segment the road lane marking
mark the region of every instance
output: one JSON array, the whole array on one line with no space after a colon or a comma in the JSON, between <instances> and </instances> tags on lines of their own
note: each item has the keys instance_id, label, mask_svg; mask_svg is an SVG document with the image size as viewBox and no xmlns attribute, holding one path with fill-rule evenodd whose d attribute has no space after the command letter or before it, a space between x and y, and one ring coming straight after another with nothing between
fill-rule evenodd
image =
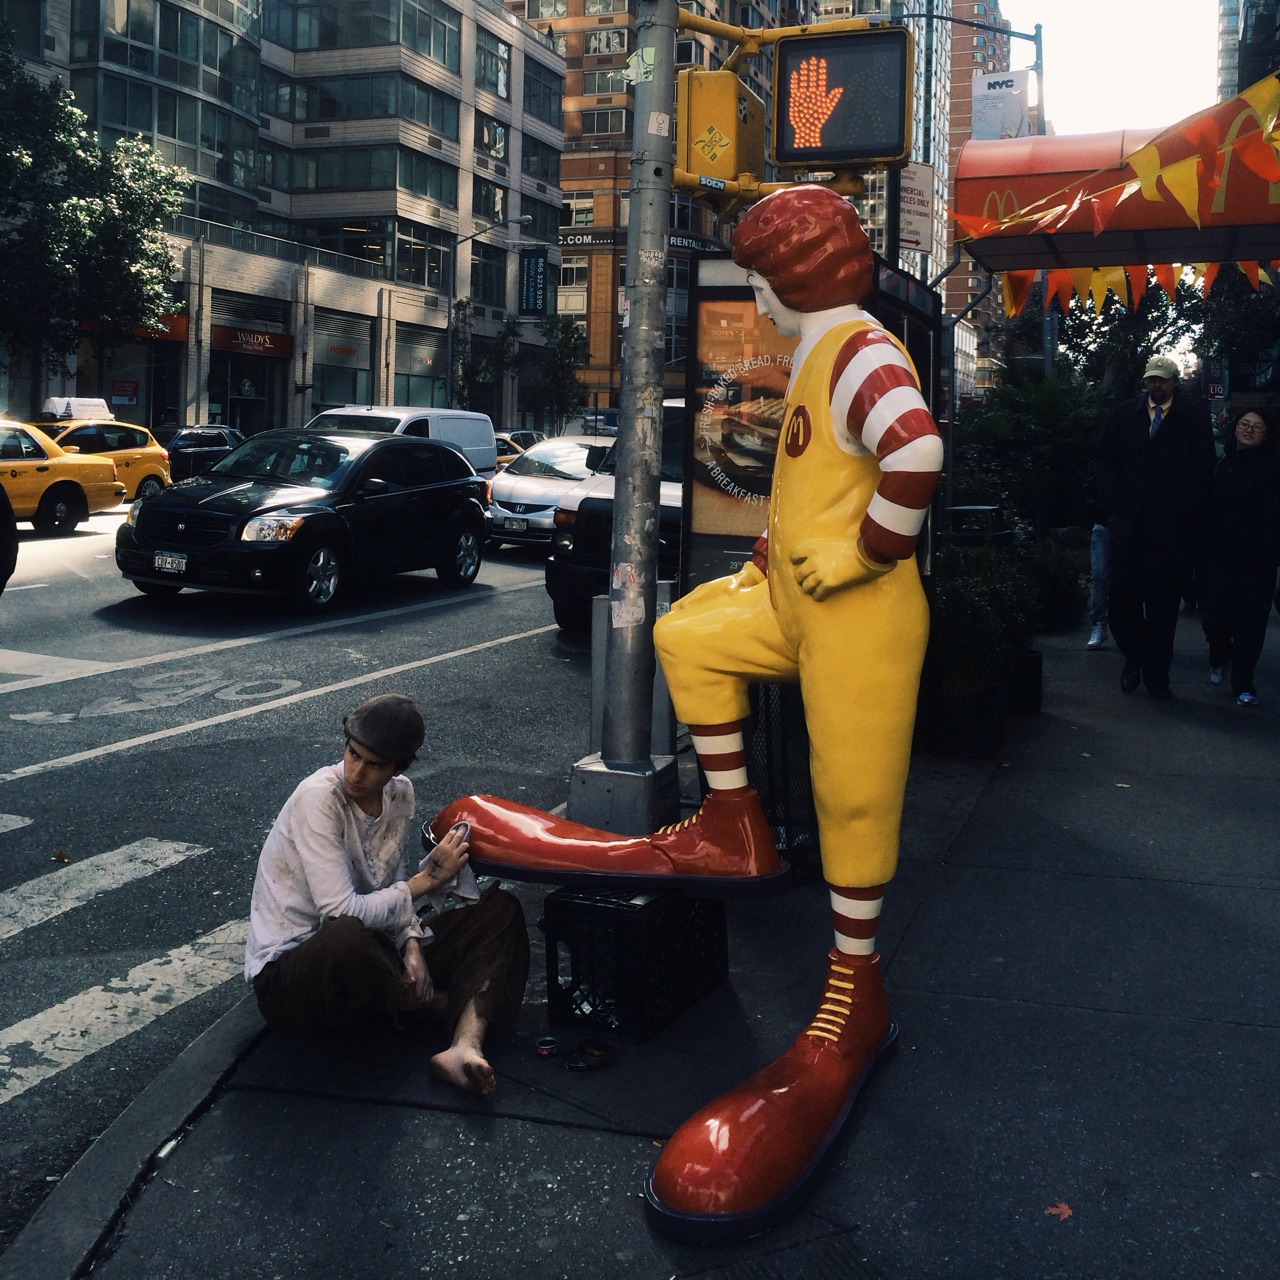
<instances>
[{"instance_id":1,"label":"road lane marking","mask_svg":"<svg viewBox=\"0 0 1280 1280\"><path fill-rule=\"evenodd\" d=\"M88 858L21 884L0 894L0 941L87 903L99 895L178 863L193 855L209 851L206 847L150 838L145 838L115 850Z\"/></svg>"},{"instance_id":2,"label":"road lane marking","mask_svg":"<svg viewBox=\"0 0 1280 1280\"><path fill-rule=\"evenodd\" d=\"M96 674L111 669L111 664L102 662L63 657L54 657L30 652L0 649L0 672L13 675L39 675L54 679L73 679Z\"/></svg>"},{"instance_id":3,"label":"road lane marking","mask_svg":"<svg viewBox=\"0 0 1280 1280\"><path fill-rule=\"evenodd\" d=\"M244 953L249 921L244 919L227 922L199 938L131 969L124 977L87 990L0 1032L0 1105L11 1100L32 1087L144 1027L192 999L234 978L243 979Z\"/></svg>"},{"instance_id":4,"label":"road lane marking","mask_svg":"<svg viewBox=\"0 0 1280 1280\"><path fill-rule=\"evenodd\" d=\"M91 670L61 672L36 675L0 684L0 693L14 692L89 676L122 671L260 644L275 640L285 640L346 627L352 627L452 605L479 603L495 595L545 586L541 578L533 581L505 586L486 586L485 590L462 597L451 597L348 618L326 620L281 631L238 638L116 662L86 663ZM33 654L28 656L44 664L23 669L44 671L50 664L76 661ZM0 663L0 673L21 674L10 670Z\"/></svg>"},{"instance_id":5,"label":"road lane marking","mask_svg":"<svg viewBox=\"0 0 1280 1280\"><path fill-rule=\"evenodd\" d=\"M0 813L0 834L21 828L31 824L33 819L24 816Z\"/></svg>"},{"instance_id":6,"label":"road lane marking","mask_svg":"<svg viewBox=\"0 0 1280 1280\"><path fill-rule=\"evenodd\" d=\"M49 760L20 767L0 775L0 783L10 782L97 759L123 751L191 733L198 730L228 723L361 686L369 683L541 635L557 629L556 623L544 626L468 646L448 652L382 669L357 677L282 697L230 712Z\"/></svg>"}]
</instances>

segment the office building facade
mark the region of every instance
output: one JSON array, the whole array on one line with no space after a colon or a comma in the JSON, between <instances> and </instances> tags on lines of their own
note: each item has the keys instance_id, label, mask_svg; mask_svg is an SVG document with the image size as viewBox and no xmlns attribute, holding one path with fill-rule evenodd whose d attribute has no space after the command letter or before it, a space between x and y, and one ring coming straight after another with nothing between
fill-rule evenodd
<instances>
[{"instance_id":1,"label":"office building facade","mask_svg":"<svg viewBox=\"0 0 1280 1280\"><path fill-rule=\"evenodd\" d=\"M466 320L478 349L518 324L524 354L540 343L535 321L553 307L562 193L559 185L565 64L548 40L493 0L378 0L353 4L297 0L3 0L21 52L38 74L61 77L104 145L124 136L141 137L194 178L171 238L179 268L169 329L112 352L101 366L92 343L83 343L71 378L22 387L20 370L10 370L7 398L16 412L43 394L103 395L121 417L147 425L217 421L252 431L303 422L320 409L347 402L444 404L446 330ZM518 359L493 381L455 389L503 426L527 421Z\"/></svg>"}]
</instances>

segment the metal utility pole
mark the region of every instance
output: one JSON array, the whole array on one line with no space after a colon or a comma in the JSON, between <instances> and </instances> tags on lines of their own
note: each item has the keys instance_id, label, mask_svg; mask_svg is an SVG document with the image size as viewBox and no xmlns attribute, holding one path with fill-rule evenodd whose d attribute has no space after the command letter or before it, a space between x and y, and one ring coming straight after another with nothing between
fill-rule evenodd
<instances>
[{"instance_id":1,"label":"metal utility pole","mask_svg":"<svg viewBox=\"0 0 1280 1280\"><path fill-rule=\"evenodd\" d=\"M633 833L649 832L679 809L675 758L651 755L652 704L655 664L652 631L656 613L669 219L672 192L675 85L674 48L678 6L676 0L640 0L637 18L638 50L629 63L635 83L635 120L631 156L630 217L627 246L621 417L618 436L611 571L608 604L602 751L575 764L568 807L569 817L605 829Z\"/></svg>"}]
</instances>

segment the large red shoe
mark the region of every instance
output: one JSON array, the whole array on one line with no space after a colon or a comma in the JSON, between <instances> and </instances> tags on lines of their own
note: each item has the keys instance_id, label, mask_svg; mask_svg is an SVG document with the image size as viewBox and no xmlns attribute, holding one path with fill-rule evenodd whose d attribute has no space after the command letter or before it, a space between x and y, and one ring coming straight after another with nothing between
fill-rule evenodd
<instances>
[{"instance_id":1,"label":"large red shoe","mask_svg":"<svg viewBox=\"0 0 1280 1280\"><path fill-rule=\"evenodd\" d=\"M677 888L708 897L745 897L775 893L786 887L791 868L780 860L756 793L745 788L731 792L710 792L695 817L650 836L627 837L579 824L513 801L487 795L467 796L448 805L423 831L424 845L439 839L457 821L470 823L470 865L481 874L591 888Z\"/></svg>"},{"instance_id":2,"label":"large red shoe","mask_svg":"<svg viewBox=\"0 0 1280 1280\"><path fill-rule=\"evenodd\" d=\"M645 1187L646 1209L652 1225L665 1234L688 1243L727 1245L774 1228L797 1209L821 1175L867 1077L897 1036L884 990L878 955L852 958L834 950L830 953L827 987L818 1014L786 1053L686 1121L667 1143Z\"/></svg>"}]
</instances>

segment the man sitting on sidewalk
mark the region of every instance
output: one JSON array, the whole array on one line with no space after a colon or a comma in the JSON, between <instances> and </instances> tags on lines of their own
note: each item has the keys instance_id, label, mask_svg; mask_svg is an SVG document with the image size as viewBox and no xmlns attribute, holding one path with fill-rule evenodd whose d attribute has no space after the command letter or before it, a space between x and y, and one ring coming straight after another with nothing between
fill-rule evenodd
<instances>
[{"instance_id":1,"label":"man sitting on sidewalk","mask_svg":"<svg viewBox=\"0 0 1280 1280\"><path fill-rule=\"evenodd\" d=\"M431 1058L431 1069L443 1080L476 1094L492 1094L497 1084L482 1047L487 1031L499 1038L510 1032L522 1000L529 967L529 941L519 900L495 887L481 894L469 868L465 832L454 828L439 841L414 875L409 874L406 840L414 815L414 786L403 775L425 739L422 716L410 697L385 694L366 701L343 720L347 749L342 763L321 768L299 784L277 817L261 852L253 890L245 970L267 1024L284 1032L345 1031L375 1022L397 1023L404 1013L443 1012L452 1030L452 1046ZM433 914L426 929L414 912L416 898L444 908L449 894L472 902Z\"/></svg>"}]
</instances>

